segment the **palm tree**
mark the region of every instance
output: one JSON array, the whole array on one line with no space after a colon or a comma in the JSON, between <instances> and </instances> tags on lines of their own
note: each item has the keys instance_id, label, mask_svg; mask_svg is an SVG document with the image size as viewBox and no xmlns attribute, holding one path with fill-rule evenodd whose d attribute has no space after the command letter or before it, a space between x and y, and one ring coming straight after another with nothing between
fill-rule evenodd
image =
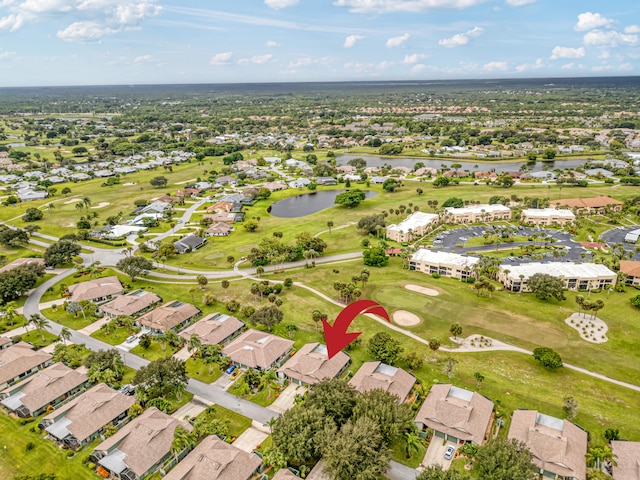
<instances>
[{"instance_id":1,"label":"palm tree","mask_svg":"<svg viewBox=\"0 0 640 480\"><path fill-rule=\"evenodd\" d=\"M174 455L175 460L177 463L179 454L186 449L191 447L195 443L196 439L195 434L194 434L181 426L177 426L174 431L174 437L171 445L170 450Z\"/></svg>"},{"instance_id":2,"label":"palm tree","mask_svg":"<svg viewBox=\"0 0 640 480\"><path fill-rule=\"evenodd\" d=\"M333 228L334 224L335 223L331 220L330 220L328 221L327 222L327 226L329 230L330 235L331 233L331 229Z\"/></svg>"},{"instance_id":3,"label":"palm tree","mask_svg":"<svg viewBox=\"0 0 640 480\"><path fill-rule=\"evenodd\" d=\"M578 307L578 314L582 313L581 312L581 309L584 305L585 299L583 295L579 294L575 296L575 301Z\"/></svg>"},{"instance_id":4,"label":"palm tree","mask_svg":"<svg viewBox=\"0 0 640 480\"><path fill-rule=\"evenodd\" d=\"M181 339L178 335L175 330L171 329L168 329L164 334L165 339L166 343L172 347L173 347L179 344Z\"/></svg>"},{"instance_id":5,"label":"palm tree","mask_svg":"<svg viewBox=\"0 0 640 480\"><path fill-rule=\"evenodd\" d=\"M267 398L271 398L271 390L274 382L278 381L277 380L276 372L274 370L270 370L263 373L260 380L260 388L268 387L268 394Z\"/></svg>"},{"instance_id":6,"label":"palm tree","mask_svg":"<svg viewBox=\"0 0 640 480\"><path fill-rule=\"evenodd\" d=\"M32 314L28 323L32 323L37 330L41 333L42 341L45 341L44 333L44 329L50 327L48 320L44 318L39 314Z\"/></svg>"},{"instance_id":7,"label":"palm tree","mask_svg":"<svg viewBox=\"0 0 640 480\"><path fill-rule=\"evenodd\" d=\"M92 204L91 200L87 197L84 197L82 200L82 205L83 203L84 207L88 209L91 204Z\"/></svg>"},{"instance_id":8,"label":"palm tree","mask_svg":"<svg viewBox=\"0 0 640 480\"><path fill-rule=\"evenodd\" d=\"M319 310L315 309L312 312L312 320L314 321L315 325L316 331L319 331L319 325L323 318L323 315Z\"/></svg>"},{"instance_id":9,"label":"palm tree","mask_svg":"<svg viewBox=\"0 0 640 480\"><path fill-rule=\"evenodd\" d=\"M167 346L167 341L166 336L164 333L160 333L160 334L156 336L156 340L161 343L163 353L164 352L166 352Z\"/></svg>"},{"instance_id":10,"label":"palm tree","mask_svg":"<svg viewBox=\"0 0 640 480\"><path fill-rule=\"evenodd\" d=\"M59 337L63 342L63 343L66 347L66 341L70 340L72 334L69 328L67 327L63 327L60 332Z\"/></svg>"},{"instance_id":11,"label":"palm tree","mask_svg":"<svg viewBox=\"0 0 640 480\"><path fill-rule=\"evenodd\" d=\"M187 343L187 349L190 354L192 351L196 351L200 349L202 345L199 337L194 333L190 337Z\"/></svg>"},{"instance_id":12,"label":"palm tree","mask_svg":"<svg viewBox=\"0 0 640 480\"><path fill-rule=\"evenodd\" d=\"M286 327L285 326L287 332L290 339L294 339L293 338L295 334L299 329L298 328L295 324L287 324Z\"/></svg>"},{"instance_id":13,"label":"palm tree","mask_svg":"<svg viewBox=\"0 0 640 480\"><path fill-rule=\"evenodd\" d=\"M406 458L412 458L414 453L418 453L420 446L420 438L414 430L409 432L405 433L405 443L406 441L405 448Z\"/></svg>"}]
</instances>

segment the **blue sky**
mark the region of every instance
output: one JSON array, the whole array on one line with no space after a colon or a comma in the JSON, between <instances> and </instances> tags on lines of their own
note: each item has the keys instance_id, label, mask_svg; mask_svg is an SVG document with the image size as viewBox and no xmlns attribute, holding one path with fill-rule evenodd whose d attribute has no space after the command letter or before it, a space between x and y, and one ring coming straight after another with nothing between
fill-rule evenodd
<instances>
[{"instance_id":1,"label":"blue sky","mask_svg":"<svg viewBox=\"0 0 640 480\"><path fill-rule=\"evenodd\" d=\"M624 75L640 75L640 1L634 0L229 0L0 0L0 86L168 83L237 83L299 81L387 80Z\"/></svg>"}]
</instances>

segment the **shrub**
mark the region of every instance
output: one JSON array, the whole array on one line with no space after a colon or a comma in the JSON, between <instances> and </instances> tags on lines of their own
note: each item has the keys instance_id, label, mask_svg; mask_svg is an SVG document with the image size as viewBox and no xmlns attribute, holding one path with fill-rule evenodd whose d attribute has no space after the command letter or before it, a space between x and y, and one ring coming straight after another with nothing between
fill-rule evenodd
<instances>
[{"instance_id":1,"label":"shrub","mask_svg":"<svg viewBox=\"0 0 640 480\"><path fill-rule=\"evenodd\" d=\"M17 343L21 342L23 340L21 335L16 335L12 337L12 341L14 344Z\"/></svg>"},{"instance_id":2,"label":"shrub","mask_svg":"<svg viewBox=\"0 0 640 480\"><path fill-rule=\"evenodd\" d=\"M32 450L35 449L36 446L35 443L30 441L26 444L25 449L27 452Z\"/></svg>"},{"instance_id":3,"label":"shrub","mask_svg":"<svg viewBox=\"0 0 640 480\"><path fill-rule=\"evenodd\" d=\"M437 279L441 277L441 275L439 273L435 272L433 273L432 274L432 278Z\"/></svg>"}]
</instances>

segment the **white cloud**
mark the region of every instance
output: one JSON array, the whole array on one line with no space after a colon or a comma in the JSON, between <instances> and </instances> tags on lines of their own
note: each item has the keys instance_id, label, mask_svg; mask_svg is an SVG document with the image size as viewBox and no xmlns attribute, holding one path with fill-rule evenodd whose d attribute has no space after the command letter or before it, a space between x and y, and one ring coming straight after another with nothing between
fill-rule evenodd
<instances>
[{"instance_id":1,"label":"white cloud","mask_svg":"<svg viewBox=\"0 0 640 480\"><path fill-rule=\"evenodd\" d=\"M472 29L464 33L456 34L452 37L444 39L439 40L438 43L441 46L448 48L452 48L456 47L463 46L469 43L470 37L476 37L481 35L484 33L484 29L476 26Z\"/></svg>"},{"instance_id":2,"label":"white cloud","mask_svg":"<svg viewBox=\"0 0 640 480\"><path fill-rule=\"evenodd\" d=\"M8 60L13 58L16 56L16 52L12 51L7 51L3 52L0 52L0 61Z\"/></svg>"},{"instance_id":3,"label":"white cloud","mask_svg":"<svg viewBox=\"0 0 640 480\"><path fill-rule=\"evenodd\" d=\"M263 55L259 55L248 58L243 58L239 60L238 61L239 64L263 64L267 63L273 58L273 54L265 54Z\"/></svg>"},{"instance_id":4,"label":"white cloud","mask_svg":"<svg viewBox=\"0 0 640 480\"><path fill-rule=\"evenodd\" d=\"M389 48L398 47L405 43L410 37L411 36L407 33L403 34L404 35L389 38L386 43L386 47Z\"/></svg>"},{"instance_id":5,"label":"white cloud","mask_svg":"<svg viewBox=\"0 0 640 480\"><path fill-rule=\"evenodd\" d=\"M348 8L352 13L381 13L404 12L421 12L438 9L462 9L472 7L482 3L486 0L337 0L332 4L335 6Z\"/></svg>"},{"instance_id":6,"label":"white cloud","mask_svg":"<svg viewBox=\"0 0 640 480\"><path fill-rule=\"evenodd\" d=\"M586 33L583 38L585 45L592 46L605 46L614 47L621 44L632 45L638 44L639 38L637 34L620 33L614 30L593 30Z\"/></svg>"},{"instance_id":7,"label":"white cloud","mask_svg":"<svg viewBox=\"0 0 640 480\"><path fill-rule=\"evenodd\" d=\"M508 70L508 66L507 62L501 61L493 61L483 65L483 69L486 71L490 72L497 71L504 71Z\"/></svg>"},{"instance_id":8,"label":"white cloud","mask_svg":"<svg viewBox=\"0 0 640 480\"><path fill-rule=\"evenodd\" d=\"M631 25L624 28L624 32L629 34L633 34L640 33L640 25Z\"/></svg>"},{"instance_id":9,"label":"white cloud","mask_svg":"<svg viewBox=\"0 0 640 480\"><path fill-rule=\"evenodd\" d=\"M627 71L632 70L634 69L631 63L625 63L618 66L618 68L619 71Z\"/></svg>"},{"instance_id":10,"label":"white cloud","mask_svg":"<svg viewBox=\"0 0 640 480\"><path fill-rule=\"evenodd\" d=\"M63 30L57 32L57 37L64 41L87 42L98 41L105 35L118 33L118 30L108 27L97 22L89 21L81 21L77 22L74 22Z\"/></svg>"},{"instance_id":11,"label":"white cloud","mask_svg":"<svg viewBox=\"0 0 640 480\"><path fill-rule=\"evenodd\" d=\"M605 17L599 13L586 12L578 15L578 21L574 28L575 30L580 31L585 31L603 27L609 27L613 25L614 21Z\"/></svg>"},{"instance_id":12,"label":"white cloud","mask_svg":"<svg viewBox=\"0 0 640 480\"><path fill-rule=\"evenodd\" d=\"M345 48L350 48L354 46L356 42L365 38L367 38L361 35L351 35L347 37L346 36L343 46Z\"/></svg>"},{"instance_id":13,"label":"white cloud","mask_svg":"<svg viewBox=\"0 0 640 480\"><path fill-rule=\"evenodd\" d=\"M581 58L585 56L585 51L584 47L575 48L569 47L556 46L552 51L551 59L555 60L562 58Z\"/></svg>"},{"instance_id":14,"label":"white cloud","mask_svg":"<svg viewBox=\"0 0 640 480\"><path fill-rule=\"evenodd\" d=\"M135 4L117 5L115 9L114 20L121 25L137 25L141 20L158 15L162 11L162 7L156 6L149 2L142 2Z\"/></svg>"},{"instance_id":15,"label":"white cloud","mask_svg":"<svg viewBox=\"0 0 640 480\"><path fill-rule=\"evenodd\" d=\"M411 69L411 73L417 73L425 69L426 67L426 65L422 64L415 64Z\"/></svg>"},{"instance_id":16,"label":"white cloud","mask_svg":"<svg viewBox=\"0 0 640 480\"><path fill-rule=\"evenodd\" d=\"M565 64L560 67L561 69L565 69L567 70L572 69L577 65L573 62L570 63L566 64Z\"/></svg>"},{"instance_id":17,"label":"white cloud","mask_svg":"<svg viewBox=\"0 0 640 480\"><path fill-rule=\"evenodd\" d=\"M424 59L427 58L427 54L419 54L415 53L417 54L406 55L402 61L402 63L409 64L415 64Z\"/></svg>"},{"instance_id":18,"label":"white cloud","mask_svg":"<svg viewBox=\"0 0 640 480\"><path fill-rule=\"evenodd\" d=\"M299 2L299 0L264 0L264 3L269 7L276 10L293 6L297 5Z\"/></svg>"},{"instance_id":19,"label":"white cloud","mask_svg":"<svg viewBox=\"0 0 640 480\"><path fill-rule=\"evenodd\" d=\"M599 72L611 70L612 67L609 65L602 65L598 66L594 66L590 69L594 72Z\"/></svg>"},{"instance_id":20,"label":"white cloud","mask_svg":"<svg viewBox=\"0 0 640 480\"><path fill-rule=\"evenodd\" d=\"M330 59L327 57L318 58L306 57L301 57L296 60L289 62L286 68L293 69L314 65L327 65L331 63Z\"/></svg>"},{"instance_id":21,"label":"white cloud","mask_svg":"<svg viewBox=\"0 0 640 480\"><path fill-rule=\"evenodd\" d=\"M10 32L13 32L17 30L23 25L24 21L24 17L20 14L15 15L11 13L10 15L0 18L0 31L6 30Z\"/></svg>"},{"instance_id":22,"label":"white cloud","mask_svg":"<svg viewBox=\"0 0 640 480\"><path fill-rule=\"evenodd\" d=\"M217 53L212 56L209 62L210 65L223 65L228 64L229 60L232 58L233 54L232 52L220 52L222 53Z\"/></svg>"},{"instance_id":23,"label":"white cloud","mask_svg":"<svg viewBox=\"0 0 640 480\"><path fill-rule=\"evenodd\" d=\"M531 64L522 64L515 67L516 72L520 73L531 70L535 70L546 67L542 58L538 58L535 63Z\"/></svg>"},{"instance_id":24,"label":"white cloud","mask_svg":"<svg viewBox=\"0 0 640 480\"><path fill-rule=\"evenodd\" d=\"M523 6L535 3L538 0L506 0L506 4L516 7Z\"/></svg>"},{"instance_id":25,"label":"white cloud","mask_svg":"<svg viewBox=\"0 0 640 480\"><path fill-rule=\"evenodd\" d=\"M269 48L274 48L282 46L278 42L270 40L269 39L266 43L265 41L265 46Z\"/></svg>"},{"instance_id":26,"label":"white cloud","mask_svg":"<svg viewBox=\"0 0 640 480\"><path fill-rule=\"evenodd\" d=\"M602 50L601 54L597 57L600 59L608 59L612 56L611 55L610 51L605 49L606 50Z\"/></svg>"},{"instance_id":27,"label":"white cloud","mask_svg":"<svg viewBox=\"0 0 640 480\"><path fill-rule=\"evenodd\" d=\"M133 59L134 63L138 64L149 63L154 61L154 59L152 55L146 54L148 55L145 55L139 56Z\"/></svg>"}]
</instances>

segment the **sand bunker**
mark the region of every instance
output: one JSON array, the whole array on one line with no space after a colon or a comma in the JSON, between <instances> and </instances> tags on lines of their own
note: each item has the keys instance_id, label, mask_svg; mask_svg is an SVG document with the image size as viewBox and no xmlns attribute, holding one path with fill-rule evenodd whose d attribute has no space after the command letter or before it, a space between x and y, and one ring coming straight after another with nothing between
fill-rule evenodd
<instances>
[{"instance_id":1,"label":"sand bunker","mask_svg":"<svg viewBox=\"0 0 640 480\"><path fill-rule=\"evenodd\" d=\"M437 290L430 288L420 286L411 284L409 284L405 286L406 289L429 296L437 296L440 294Z\"/></svg>"},{"instance_id":2,"label":"sand bunker","mask_svg":"<svg viewBox=\"0 0 640 480\"><path fill-rule=\"evenodd\" d=\"M76 203L80 200L80 197L74 197L64 202L65 205L69 204Z\"/></svg>"},{"instance_id":3,"label":"sand bunker","mask_svg":"<svg viewBox=\"0 0 640 480\"><path fill-rule=\"evenodd\" d=\"M105 207L111 204L108 202L100 202L99 204L89 207L92 209L100 209Z\"/></svg>"},{"instance_id":4,"label":"sand bunker","mask_svg":"<svg viewBox=\"0 0 640 480\"><path fill-rule=\"evenodd\" d=\"M393 319L395 323L401 326L414 326L420 323L420 318L416 315L410 312L403 310L396 310L393 314Z\"/></svg>"},{"instance_id":5,"label":"sand bunker","mask_svg":"<svg viewBox=\"0 0 640 480\"><path fill-rule=\"evenodd\" d=\"M608 327L605 322L597 317L592 317L591 315L580 313L574 313L564 321L565 323L571 327L577 330L583 340L593 343L603 343L608 340L607 335Z\"/></svg>"},{"instance_id":6,"label":"sand bunker","mask_svg":"<svg viewBox=\"0 0 640 480\"><path fill-rule=\"evenodd\" d=\"M197 179L195 178L193 179L191 179L179 182L175 182L174 184L176 185L180 185L184 184L193 183L197 181Z\"/></svg>"},{"instance_id":7,"label":"sand bunker","mask_svg":"<svg viewBox=\"0 0 640 480\"><path fill-rule=\"evenodd\" d=\"M137 184L134 182L128 182L130 183L125 183L121 185L123 186L133 186Z\"/></svg>"}]
</instances>

